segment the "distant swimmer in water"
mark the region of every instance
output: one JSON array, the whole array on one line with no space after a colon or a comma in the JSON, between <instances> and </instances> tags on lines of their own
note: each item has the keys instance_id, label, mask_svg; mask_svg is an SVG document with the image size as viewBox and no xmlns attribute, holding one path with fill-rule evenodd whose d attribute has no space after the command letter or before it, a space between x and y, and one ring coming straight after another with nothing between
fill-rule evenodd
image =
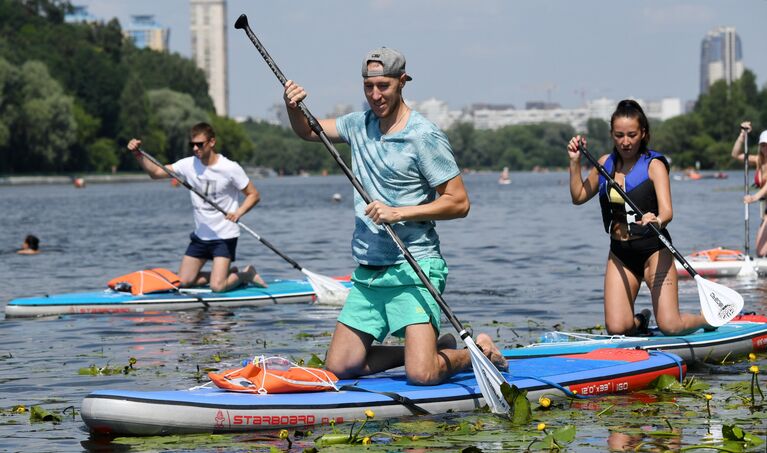
<instances>
[{"instance_id":1,"label":"distant swimmer in water","mask_svg":"<svg viewBox=\"0 0 767 453\"><path fill-rule=\"evenodd\" d=\"M40 252L39 247L39 238L32 234L26 236L22 245L22 248L16 252L17 254L28 255L38 254Z\"/></svg>"}]
</instances>

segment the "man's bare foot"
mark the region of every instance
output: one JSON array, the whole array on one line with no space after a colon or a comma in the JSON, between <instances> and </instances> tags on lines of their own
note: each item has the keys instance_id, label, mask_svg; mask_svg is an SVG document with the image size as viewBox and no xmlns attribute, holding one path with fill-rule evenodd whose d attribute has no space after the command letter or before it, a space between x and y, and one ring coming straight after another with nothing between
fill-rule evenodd
<instances>
[{"instance_id":1,"label":"man's bare foot","mask_svg":"<svg viewBox=\"0 0 767 453\"><path fill-rule=\"evenodd\" d=\"M452 334L448 333L439 337L437 341L437 350L448 349L457 349L457 343L455 338Z\"/></svg>"},{"instance_id":2,"label":"man's bare foot","mask_svg":"<svg viewBox=\"0 0 767 453\"><path fill-rule=\"evenodd\" d=\"M244 268L243 274L245 281L252 283L257 286L264 288L268 287L267 284L257 272L255 266L249 265Z\"/></svg>"},{"instance_id":3,"label":"man's bare foot","mask_svg":"<svg viewBox=\"0 0 767 453\"><path fill-rule=\"evenodd\" d=\"M508 363L494 343L492 339L487 334L481 333L476 338L476 343L495 366L500 370L504 371L508 370Z\"/></svg>"}]
</instances>

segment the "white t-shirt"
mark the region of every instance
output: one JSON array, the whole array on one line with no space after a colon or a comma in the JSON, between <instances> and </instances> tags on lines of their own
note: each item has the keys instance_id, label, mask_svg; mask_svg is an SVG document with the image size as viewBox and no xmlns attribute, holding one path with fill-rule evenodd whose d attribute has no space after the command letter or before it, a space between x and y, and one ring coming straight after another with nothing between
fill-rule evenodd
<instances>
[{"instance_id":1,"label":"white t-shirt","mask_svg":"<svg viewBox=\"0 0 767 453\"><path fill-rule=\"evenodd\" d=\"M227 212L233 212L239 208L239 195L249 182L249 179L240 165L219 154L217 162L211 166L205 166L197 157L193 156L182 159L172 164L173 170L181 176L193 187L217 204ZM194 232L201 240L229 239L239 237L239 227L234 223L226 219L224 215L193 192L190 192L194 212L195 228Z\"/></svg>"}]
</instances>

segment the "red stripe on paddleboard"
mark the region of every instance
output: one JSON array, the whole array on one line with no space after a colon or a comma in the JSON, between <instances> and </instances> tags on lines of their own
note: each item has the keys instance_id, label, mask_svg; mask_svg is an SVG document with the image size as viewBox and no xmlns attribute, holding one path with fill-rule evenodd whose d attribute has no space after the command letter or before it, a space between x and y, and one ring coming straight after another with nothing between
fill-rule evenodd
<instances>
[{"instance_id":1,"label":"red stripe on paddleboard","mask_svg":"<svg viewBox=\"0 0 767 453\"><path fill-rule=\"evenodd\" d=\"M767 316L754 314L748 314L746 315L738 315L732 320L735 321L756 322L759 323L767 323Z\"/></svg>"},{"instance_id":2,"label":"red stripe on paddleboard","mask_svg":"<svg viewBox=\"0 0 767 453\"><path fill-rule=\"evenodd\" d=\"M634 375L589 382L568 386L569 390L577 394L588 396L634 391L646 388L653 380L662 375L671 375L677 378L679 377L679 367L675 366L660 370L650 371ZM682 365L683 375L686 374L686 365Z\"/></svg>"},{"instance_id":3,"label":"red stripe on paddleboard","mask_svg":"<svg viewBox=\"0 0 767 453\"><path fill-rule=\"evenodd\" d=\"M582 354L575 354L558 356L558 357L597 360L605 360L631 362L637 362L646 360L649 358L649 354L646 350L611 348L604 348L602 349L598 349Z\"/></svg>"},{"instance_id":4,"label":"red stripe on paddleboard","mask_svg":"<svg viewBox=\"0 0 767 453\"><path fill-rule=\"evenodd\" d=\"M767 351L767 335L762 335L752 339L753 350L757 352L760 351Z\"/></svg>"}]
</instances>

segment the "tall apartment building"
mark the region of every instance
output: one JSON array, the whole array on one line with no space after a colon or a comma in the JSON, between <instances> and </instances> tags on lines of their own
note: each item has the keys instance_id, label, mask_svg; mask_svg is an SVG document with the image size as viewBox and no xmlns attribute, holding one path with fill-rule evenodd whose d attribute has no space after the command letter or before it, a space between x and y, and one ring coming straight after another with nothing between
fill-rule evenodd
<instances>
[{"instance_id":1,"label":"tall apartment building","mask_svg":"<svg viewBox=\"0 0 767 453\"><path fill-rule=\"evenodd\" d=\"M74 5L71 11L65 15L64 19L66 23L85 23L96 22L99 20L89 12L87 6L81 5Z\"/></svg>"},{"instance_id":2,"label":"tall apartment building","mask_svg":"<svg viewBox=\"0 0 767 453\"><path fill-rule=\"evenodd\" d=\"M703 40L701 47L700 94L706 93L712 84L720 80L725 80L728 85L741 77L744 71L744 66L742 62L742 51L740 39L736 32L734 27L719 27L709 32Z\"/></svg>"},{"instance_id":3,"label":"tall apartment building","mask_svg":"<svg viewBox=\"0 0 767 453\"><path fill-rule=\"evenodd\" d=\"M167 52L169 48L170 29L161 25L155 21L154 15L132 15L131 20L123 32L126 37L131 39L136 47L141 48L148 48L162 52Z\"/></svg>"},{"instance_id":4,"label":"tall apartment building","mask_svg":"<svg viewBox=\"0 0 767 453\"><path fill-rule=\"evenodd\" d=\"M227 27L226 0L190 0L190 7L192 56L198 67L205 72L209 86L209 93L213 101L217 114L221 116L228 116L228 69L227 46Z\"/></svg>"}]
</instances>

